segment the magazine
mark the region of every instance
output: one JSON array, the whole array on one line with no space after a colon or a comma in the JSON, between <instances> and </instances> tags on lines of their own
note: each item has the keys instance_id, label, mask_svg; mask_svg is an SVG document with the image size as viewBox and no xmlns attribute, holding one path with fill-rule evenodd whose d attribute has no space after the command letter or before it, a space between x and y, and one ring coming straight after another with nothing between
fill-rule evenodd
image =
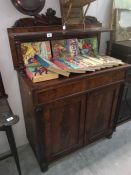
<instances>
[{"instance_id":1,"label":"magazine","mask_svg":"<svg viewBox=\"0 0 131 175\"><path fill-rule=\"evenodd\" d=\"M53 56L54 59L59 58L65 58L63 59L69 58L67 57L73 58L78 55L78 50L79 52L78 47L78 40L76 39L66 39L64 40L55 40L51 41Z\"/></svg>"},{"instance_id":2,"label":"magazine","mask_svg":"<svg viewBox=\"0 0 131 175\"><path fill-rule=\"evenodd\" d=\"M35 54L39 54L46 59L51 60L52 57L51 52L50 43L49 41L45 41L43 42L36 42L22 43L21 46L22 54L25 66L40 66L37 60L34 58Z\"/></svg>"}]
</instances>

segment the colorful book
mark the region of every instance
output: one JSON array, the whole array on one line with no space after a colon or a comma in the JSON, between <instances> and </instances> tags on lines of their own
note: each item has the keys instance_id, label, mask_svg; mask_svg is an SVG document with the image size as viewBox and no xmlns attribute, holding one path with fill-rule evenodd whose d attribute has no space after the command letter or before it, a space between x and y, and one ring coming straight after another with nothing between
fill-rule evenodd
<instances>
[{"instance_id":1,"label":"colorful book","mask_svg":"<svg viewBox=\"0 0 131 175\"><path fill-rule=\"evenodd\" d=\"M78 55L78 50L79 52L78 45L78 40L76 39L67 39L63 40L57 40L51 41L53 54L53 58L63 58L67 59L65 58L70 57L72 58Z\"/></svg>"},{"instance_id":2,"label":"colorful book","mask_svg":"<svg viewBox=\"0 0 131 175\"><path fill-rule=\"evenodd\" d=\"M99 65L97 65L99 64L91 60L87 57L86 58L81 56L79 56L80 60L86 65L90 67L91 69L96 70L100 70L102 67Z\"/></svg>"},{"instance_id":3,"label":"colorful book","mask_svg":"<svg viewBox=\"0 0 131 175\"><path fill-rule=\"evenodd\" d=\"M85 73L86 71L80 67L77 63L78 62L76 62L72 60L68 60L68 61L65 59L60 58L58 59L60 63L61 61L61 63L66 65L72 72L77 73Z\"/></svg>"},{"instance_id":4,"label":"colorful book","mask_svg":"<svg viewBox=\"0 0 131 175\"><path fill-rule=\"evenodd\" d=\"M98 54L98 42L96 37L93 38L89 38L79 39L78 40L79 54L83 56L87 56L87 55L96 57Z\"/></svg>"},{"instance_id":5,"label":"colorful book","mask_svg":"<svg viewBox=\"0 0 131 175\"><path fill-rule=\"evenodd\" d=\"M42 42L36 42L22 43L21 46L22 54L25 66L40 66L38 62L34 57L36 54L40 54L43 57L49 60L51 60L52 56L51 52L50 43L49 41L46 41Z\"/></svg>"},{"instance_id":6,"label":"colorful book","mask_svg":"<svg viewBox=\"0 0 131 175\"><path fill-rule=\"evenodd\" d=\"M44 81L54 79L59 78L59 75L55 73L53 73L49 71L45 68L41 66L39 67L26 67L26 72L27 76L31 79L33 83Z\"/></svg>"},{"instance_id":7,"label":"colorful book","mask_svg":"<svg viewBox=\"0 0 131 175\"><path fill-rule=\"evenodd\" d=\"M108 65L113 66L117 66L125 64L126 63L122 62L123 61L109 56L98 56L99 59L104 62Z\"/></svg>"},{"instance_id":8,"label":"colorful book","mask_svg":"<svg viewBox=\"0 0 131 175\"><path fill-rule=\"evenodd\" d=\"M103 59L97 57L97 58L92 57L88 57L89 59L99 64L100 64L101 67L106 68L111 67L113 66L109 63L108 63Z\"/></svg>"},{"instance_id":9,"label":"colorful book","mask_svg":"<svg viewBox=\"0 0 131 175\"><path fill-rule=\"evenodd\" d=\"M87 72L89 72L92 71L90 72L95 71L95 68L83 61L85 60L83 59L78 56L79 57L75 57L74 60Z\"/></svg>"},{"instance_id":10,"label":"colorful book","mask_svg":"<svg viewBox=\"0 0 131 175\"><path fill-rule=\"evenodd\" d=\"M67 50L70 54L70 56L74 58L74 57L78 55L78 40L76 39L67 39L66 42L66 46Z\"/></svg>"},{"instance_id":11,"label":"colorful book","mask_svg":"<svg viewBox=\"0 0 131 175\"><path fill-rule=\"evenodd\" d=\"M70 65L65 62L63 61L65 60L62 61L58 59L54 59L53 62L53 63L59 67L60 68L68 72L73 73L85 73L86 71L82 69L75 69L70 66Z\"/></svg>"},{"instance_id":12,"label":"colorful book","mask_svg":"<svg viewBox=\"0 0 131 175\"><path fill-rule=\"evenodd\" d=\"M53 72L64 76L69 77L70 73L64 70L63 70L57 66L52 62L48 60L45 60L47 59L40 57L42 56L36 55L35 54L35 59L44 67L48 70Z\"/></svg>"}]
</instances>

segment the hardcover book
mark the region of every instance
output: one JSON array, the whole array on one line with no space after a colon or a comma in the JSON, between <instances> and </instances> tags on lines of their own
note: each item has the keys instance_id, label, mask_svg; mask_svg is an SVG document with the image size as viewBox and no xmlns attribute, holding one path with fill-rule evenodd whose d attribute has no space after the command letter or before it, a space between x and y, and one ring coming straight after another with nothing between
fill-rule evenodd
<instances>
[{"instance_id":1,"label":"hardcover book","mask_svg":"<svg viewBox=\"0 0 131 175\"><path fill-rule=\"evenodd\" d=\"M49 71L45 68L41 66L39 67L26 67L26 72L27 76L31 79L33 83L44 81L54 79L59 78L59 75L55 73L53 73Z\"/></svg>"},{"instance_id":2,"label":"hardcover book","mask_svg":"<svg viewBox=\"0 0 131 175\"><path fill-rule=\"evenodd\" d=\"M78 55L78 50L79 52L78 47L78 40L76 39L67 39L63 40L55 40L50 43L52 44L53 58L57 59L55 58L65 58L65 59L69 57L73 58L74 57Z\"/></svg>"},{"instance_id":3,"label":"hardcover book","mask_svg":"<svg viewBox=\"0 0 131 175\"><path fill-rule=\"evenodd\" d=\"M79 54L83 56L85 56L89 55L90 56L94 56L94 57L98 55L98 43L97 38L86 38L82 39L78 39Z\"/></svg>"},{"instance_id":4,"label":"hardcover book","mask_svg":"<svg viewBox=\"0 0 131 175\"><path fill-rule=\"evenodd\" d=\"M43 42L36 42L22 43L21 46L22 53L25 66L40 66L38 62L34 57L36 54L39 54L46 59L51 60L52 56L51 52L50 43L49 41L45 41Z\"/></svg>"}]
</instances>

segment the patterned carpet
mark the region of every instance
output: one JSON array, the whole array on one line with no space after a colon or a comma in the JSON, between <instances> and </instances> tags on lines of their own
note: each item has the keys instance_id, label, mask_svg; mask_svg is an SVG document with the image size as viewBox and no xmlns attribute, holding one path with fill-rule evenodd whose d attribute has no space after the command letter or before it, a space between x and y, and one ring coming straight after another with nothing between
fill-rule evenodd
<instances>
[{"instance_id":1,"label":"patterned carpet","mask_svg":"<svg viewBox=\"0 0 131 175\"><path fill-rule=\"evenodd\" d=\"M19 149L19 153L20 161L22 172L23 175L43 175L41 174L48 175L131 175L131 122L122 125L117 128L117 132L115 132L112 139L108 140L109 139L104 139L98 142L87 148L87 147L76 152L56 162L49 167L49 171L45 173L41 173L37 162L31 149L29 145L26 145ZM13 158L9 158L5 160L0 162L0 175L18 175Z\"/></svg>"}]
</instances>

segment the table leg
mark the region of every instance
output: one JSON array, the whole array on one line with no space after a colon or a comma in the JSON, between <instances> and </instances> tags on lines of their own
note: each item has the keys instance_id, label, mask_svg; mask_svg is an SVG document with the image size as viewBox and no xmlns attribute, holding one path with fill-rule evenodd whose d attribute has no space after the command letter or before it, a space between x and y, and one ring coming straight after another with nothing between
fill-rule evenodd
<instances>
[{"instance_id":1,"label":"table leg","mask_svg":"<svg viewBox=\"0 0 131 175\"><path fill-rule=\"evenodd\" d=\"M7 128L6 126L6 133L10 147L12 153L14 157L17 167L17 169L19 173L19 175L21 175L21 171L19 162L19 158L18 157L16 145L14 137L13 131L11 127L12 126L8 126Z\"/></svg>"}]
</instances>

